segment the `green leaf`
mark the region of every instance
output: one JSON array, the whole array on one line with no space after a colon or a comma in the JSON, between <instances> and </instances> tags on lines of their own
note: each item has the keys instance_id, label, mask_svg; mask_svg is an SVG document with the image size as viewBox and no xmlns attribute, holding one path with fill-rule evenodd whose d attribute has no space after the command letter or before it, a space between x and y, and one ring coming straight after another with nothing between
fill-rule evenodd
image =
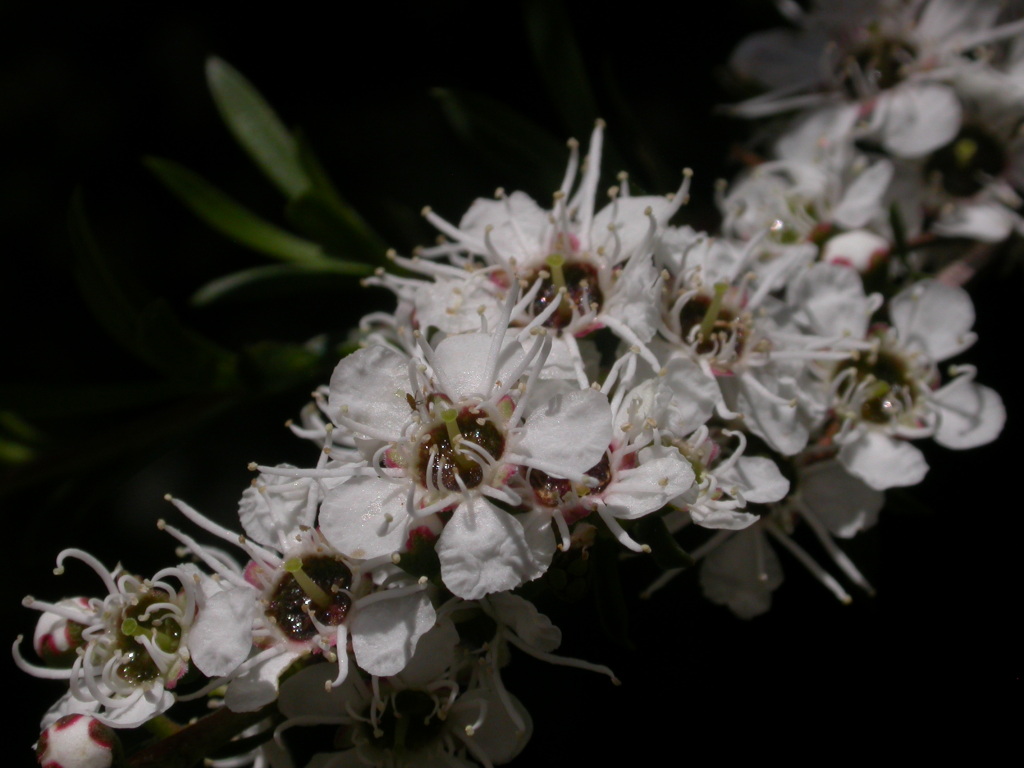
<instances>
[{"instance_id":1,"label":"green leaf","mask_svg":"<svg viewBox=\"0 0 1024 768\"><path fill-rule=\"evenodd\" d=\"M206 72L208 85L220 114L237 141L255 161L264 173L290 198L300 195L310 187L310 182L300 162L296 140L260 93L234 68L219 58L212 57L207 61Z\"/></svg>"},{"instance_id":2,"label":"green leaf","mask_svg":"<svg viewBox=\"0 0 1024 768\"><path fill-rule=\"evenodd\" d=\"M290 279L307 279L318 276L359 277L369 275L373 270L370 266L362 263L332 259L312 264L267 265L239 271L211 281L203 286L192 295L192 302L199 306L211 304L229 295L237 296L247 294L266 295L274 291L267 289L276 284L281 284Z\"/></svg>"},{"instance_id":3,"label":"green leaf","mask_svg":"<svg viewBox=\"0 0 1024 768\"><path fill-rule=\"evenodd\" d=\"M383 264L387 246L355 209L341 197L303 136L299 134L297 138L300 161L312 185L308 191L290 200L286 209L286 214L293 225L308 236L317 240L334 252L365 261Z\"/></svg>"},{"instance_id":4,"label":"green leaf","mask_svg":"<svg viewBox=\"0 0 1024 768\"><path fill-rule=\"evenodd\" d=\"M554 190L560 183L568 155L565 143L506 105L488 96L455 89L434 88L432 93L456 134L494 167L504 179L522 179L517 187L543 185ZM538 173L549 173L550 179L537 178Z\"/></svg>"},{"instance_id":5,"label":"green leaf","mask_svg":"<svg viewBox=\"0 0 1024 768\"><path fill-rule=\"evenodd\" d=\"M163 184L200 218L212 227L226 236L261 253L281 260L300 263L313 263L328 260L320 245L292 234L264 220L233 200L196 173L172 161L148 156L143 162Z\"/></svg>"},{"instance_id":6,"label":"green leaf","mask_svg":"<svg viewBox=\"0 0 1024 768\"><path fill-rule=\"evenodd\" d=\"M659 568L666 570L692 567L695 562L692 556L680 547L666 526L663 518L655 515L646 515L638 520L631 530L631 534L635 540L650 547L652 556Z\"/></svg>"},{"instance_id":7,"label":"green leaf","mask_svg":"<svg viewBox=\"0 0 1024 768\"><path fill-rule=\"evenodd\" d=\"M149 303L140 315L137 330L139 347L145 350L147 361L170 378L181 383L183 388L195 391L212 390L221 391L231 388L237 381L237 356L180 322L164 299L158 299Z\"/></svg>"},{"instance_id":8,"label":"green leaf","mask_svg":"<svg viewBox=\"0 0 1024 768\"><path fill-rule=\"evenodd\" d=\"M164 301L151 299L137 286L133 285L125 272L114 267L98 246L86 216L80 193L73 197L69 219L72 243L76 255L75 275L85 299L101 326L119 343L144 362L194 391L203 387L223 388L234 379L235 356L195 331L182 325Z\"/></svg>"}]
</instances>

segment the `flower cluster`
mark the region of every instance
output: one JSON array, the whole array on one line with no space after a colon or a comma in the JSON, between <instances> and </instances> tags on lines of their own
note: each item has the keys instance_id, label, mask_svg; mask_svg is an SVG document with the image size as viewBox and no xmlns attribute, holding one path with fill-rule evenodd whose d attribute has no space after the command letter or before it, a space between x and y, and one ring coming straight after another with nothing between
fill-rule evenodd
<instances>
[{"instance_id":1,"label":"flower cluster","mask_svg":"<svg viewBox=\"0 0 1024 768\"><path fill-rule=\"evenodd\" d=\"M71 549L57 559L81 559L101 577L108 597L24 602L42 613L33 643L45 667L14 656L31 675L69 680L69 691L43 719L45 729L83 714L113 728L134 728L181 702L213 696L234 713L252 713L275 738L246 758L260 765L287 765L274 756L294 728L331 723L342 734L334 752L315 757L315 766L488 766L513 760L532 734L531 717L501 678L514 649L546 661L615 676L606 666L555 655L561 633L524 595L559 563L587 559L597 539L616 540L623 555L644 557L683 532L699 532L700 583L708 598L747 618L766 611L783 572L769 541L786 549L843 602L851 599L839 578L872 589L836 542L874 524L887 489L918 484L929 468L917 440L961 450L994 441L1006 420L1002 402L959 357L973 342L974 307L957 277L964 256L1021 230L1014 145L1021 106L1021 22L1002 18L998 3L879 1L792 11L795 28L758 35L738 47L733 66L777 89L734 107L749 118L782 114L766 158L720 192L722 231L711 235L674 222L689 197L690 172L668 196L634 195L625 174L606 192L601 188L603 123L596 123L584 157L572 141L564 180L547 207L519 191L476 200L456 224L424 209L441 241L408 255L388 254L395 268L365 280L394 292L396 309L368 314L360 325L360 348L343 358L291 430L316 446L309 466L252 464L256 477L239 502L240 533L223 527L174 497L175 518L161 524L188 560L144 580ZM833 562L821 565L798 542L798 526L818 540ZM648 595L679 571L669 568Z\"/></svg>"}]
</instances>

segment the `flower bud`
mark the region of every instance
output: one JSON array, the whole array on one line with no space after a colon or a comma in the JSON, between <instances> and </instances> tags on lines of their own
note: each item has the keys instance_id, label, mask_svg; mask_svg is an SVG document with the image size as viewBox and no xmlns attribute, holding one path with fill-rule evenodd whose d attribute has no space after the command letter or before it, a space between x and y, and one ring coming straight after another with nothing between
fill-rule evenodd
<instances>
[{"instance_id":1,"label":"flower bud","mask_svg":"<svg viewBox=\"0 0 1024 768\"><path fill-rule=\"evenodd\" d=\"M121 748L119 740L113 730L91 716L80 714L70 714L62 717L43 731L36 745L37 759L42 768L110 768L120 763Z\"/></svg>"}]
</instances>

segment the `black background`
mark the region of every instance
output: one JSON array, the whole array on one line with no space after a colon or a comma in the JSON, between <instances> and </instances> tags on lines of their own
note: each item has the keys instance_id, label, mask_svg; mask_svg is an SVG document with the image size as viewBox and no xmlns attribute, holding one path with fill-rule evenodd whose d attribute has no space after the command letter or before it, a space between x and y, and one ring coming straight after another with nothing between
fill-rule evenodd
<instances>
[{"instance_id":1,"label":"black background","mask_svg":"<svg viewBox=\"0 0 1024 768\"><path fill-rule=\"evenodd\" d=\"M433 87L461 88L499 100L561 141L574 133L583 142L592 114L566 119L531 51L524 19L528 4L440 3L365 7L296 3L265 12L246 6L201 13L173 6L148 19L126 5L27 12L8 6L0 10L0 198L4 391L144 380L153 374L107 336L92 316L74 281L66 214L77 187L102 248L124 264L142 291L166 298L183 320L229 347L263 338L299 342L325 330L340 334L369 309L391 307L389 295L338 282L269 306L244 301L202 310L189 305L189 294L208 279L265 261L206 228L167 194L140 163L146 154L171 158L199 172L254 210L280 222L281 199L228 136L205 89L205 58L218 55L247 75L289 125L301 126L344 196L402 253L435 237L417 213L425 203L455 221L474 198L502 186L545 200L564 168L509 166L459 142L431 93ZM879 592L871 599L849 586L855 604L843 607L791 559L781 554L786 576L770 614L745 622L703 599L691 572L645 603L629 597L632 645L624 648L604 637L591 604L566 605L551 615L566 635L562 652L612 666L624 684L615 689L602 677L516 657L505 681L535 717L535 737L516 765L627 758L646 764L667 748L674 764L703 755L727 757L880 744L885 734L910 751L969 736L986 749L1011 736L998 725L1020 703L1020 503L1014 492L1020 456L1018 414L1021 274L991 267L968 287L977 304L979 341L968 357L1008 404L1009 424L997 444L956 454L925 445L932 471L913 495L922 509L887 508L878 527L845 545ZM45 436L41 464L0 475L8 555L2 607L8 638L31 633L36 614L19 606L26 592L49 598L100 588L83 567L58 580L50 575L56 553L72 545L144 573L173 562L173 543L154 523L171 512L161 496L170 491L229 524L251 461L311 463L312 452L280 426L306 402L306 383L188 429L168 430L147 450L103 454L123 436L151 428L152 413L130 407L68 417L59 393L33 423ZM633 179L653 194L672 190L684 165L695 169L693 202L684 215L695 227L714 228L713 180L737 172L728 151L748 129L712 112L729 97L719 71L732 45L749 31L776 23L771 7L755 0L726 0L666 16L651 3L569 3L566 8L608 129L609 154L629 161ZM29 765L38 719L62 687L30 678L3 663L18 708L5 727L12 764ZM653 563L639 561L623 568L630 597L656 575ZM938 723L968 724L979 716L989 727L937 731Z\"/></svg>"}]
</instances>

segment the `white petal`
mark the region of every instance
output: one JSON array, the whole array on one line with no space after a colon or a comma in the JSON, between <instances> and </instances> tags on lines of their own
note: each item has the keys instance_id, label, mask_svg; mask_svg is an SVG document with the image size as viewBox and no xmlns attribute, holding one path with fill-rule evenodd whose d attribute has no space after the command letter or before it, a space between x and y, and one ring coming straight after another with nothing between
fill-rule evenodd
<instances>
[{"instance_id":1,"label":"white petal","mask_svg":"<svg viewBox=\"0 0 1024 768\"><path fill-rule=\"evenodd\" d=\"M329 408L332 414L337 414L347 406L347 416L359 423L372 427L377 431L393 435L396 440L400 438L403 426L408 422L411 414L406 395L410 390L407 359L395 351L382 347L374 346L356 351L341 360L335 368L330 383Z\"/></svg>"},{"instance_id":2,"label":"white petal","mask_svg":"<svg viewBox=\"0 0 1024 768\"><path fill-rule=\"evenodd\" d=\"M511 593L499 593L488 596L488 600L494 608L500 621L510 627L527 644L543 652L551 652L560 645L562 636L560 629L553 624L548 617L540 613L532 602Z\"/></svg>"},{"instance_id":3,"label":"white petal","mask_svg":"<svg viewBox=\"0 0 1024 768\"><path fill-rule=\"evenodd\" d=\"M877 99L871 122L884 147L897 157L912 158L920 157L933 151L952 141L960 128L962 113L959 101L951 88L936 83L919 83L897 88L881 94Z\"/></svg>"},{"instance_id":4,"label":"white petal","mask_svg":"<svg viewBox=\"0 0 1024 768\"><path fill-rule=\"evenodd\" d=\"M471 398L485 399L489 395L497 380L507 384L506 375L517 366L525 354L523 348L511 335L502 341L501 348L495 370L486 370L494 336L490 333L466 333L446 337L437 346L434 351L439 381L445 393L455 401ZM503 329L495 329L495 333L505 333Z\"/></svg>"},{"instance_id":5,"label":"white petal","mask_svg":"<svg viewBox=\"0 0 1024 768\"><path fill-rule=\"evenodd\" d=\"M923 280L898 293L889 303L889 312L901 343L909 348L923 351L935 362L944 360L967 349L977 338L970 330L974 323L975 315L973 304L967 292L960 288L946 285L933 280Z\"/></svg>"},{"instance_id":6,"label":"white petal","mask_svg":"<svg viewBox=\"0 0 1024 768\"><path fill-rule=\"evenodd\" d=\"M839 462L830 460L811 464L800 473L799 494L806 507L836 536L848 538L874 525L884 504L884 493L872 488L846 471Z\"/></svg>"},{"instance_id":7,"label":"white petal","mask_svg":"<svg viewBox=\"0 0 1024 768\"><path fill-rule=\"evenodd\" d=\"M992 201L980 201L972 203L963 203L940 215L939 219L932 224L931 228L934 233L946 237L963 237L990 243L1003 242L1019 225L1020 217L1003 205Z\"/></svg>"},{"instance_id":8,"label":"white petal","mask_svg":"<svg viewBox=\"0 0 1024 768\"><path fill-rule=\"evenodd\" d=\"M864 429L853 439L842 445L837 458L849 472L877 490L915 485L923 479L928 469L928 465L920 451L908 442L887 435L872 429Z\"/></svg>"},{"instance_id":9,"label":"white petal","mask_svg":"<svg viewBox=\"0 0 1024 768\"><path fill-rule=\"evenodd\" d=\"M740 618L749 619L768 611L771 605L771 593L782 583L783 577L781 566L777 557L765 539L764 533L756 527L736 533L706 556L699 573L699 581L706 597L717 604L726 605Z\"/></svg>"},{"instance_id":10,"label":"white petal","mask_svg":"<svg viewBox=\"0 0 1024 768\"><path fill-rule=\"evenodd\" d=\"M859 174L847 188L840 202L832 212L832 220L843 228L852 229L863 227L882 212L883 197L892 179L894 170L892 163L881 159Z\"/></svg>"},{"instance_id":11,"label":"white petal","mask_svg":"<svg viewBox=\"0 0 1024 768\"><path fill-rule=\"evenodd\" d=\"M359 559L372 558L403 550L408 532L409 519L406 509L407 484L390 482L376 477L367 476L352 478L331 490L322 503L319 520L320 530L335 549L351 557Z\"/></svg>"},{"instance_id":12,"label":"white petal","mask_svg":"<svg viewBox=\"0 0 1024 768\"><path fill-rule=\"evenodd\" d=\"M746 501L756 503L766 503L780 500L789 492L790 484L772 459L753 456L743 456L726 472L715 473L720 486L727 488L737 487Z\"/></svg>"},{"instance_id":13,"label":"white petal","mask_svg":"<svg viewBox=\"0 0 1024 768\"><path fill-rule=\"evenodd\" d=\"M425 687L440 678L455 662L455 649L459 642L458 632L450 619L442 618L420 638L412 657L401 672L396 675L396 683L409 688Z\"/></svg>"},{"instance_id":14,"label":"white petal","mask_svg":"<svg viewBox=\"0 0 1024 768\"><path fill-rule=\"evenodd\" d=\"M465 502L458 507L444 529L438 541L436 550L441 563L441 573L445 586L454 594L467 600L477 599L491 593L510 590L543 574L547 567L554 549L554 538L550 530L543 531L551 545L546 545L540 536L534 535L528 538L526 530L516 517L499 509L483 499L474 499L471 509Z\"/></svg>"},{"instance_id":15,"label":"white petal","mask_svg":"<svg viewBox=\"0 0 1024 768\"><path fill-rule=\"evenodd\" d=\"M611 409L606 395L587 388L557 395L529 414L522 428L522 436L515 446L514 451L563 469L566 473L581 474L598 463L608 449L612 435Z\"/></svg>"},{"instance_id":16,"label":"white petal","mask_svg":"<svg viewBox=\"0 0 1024 768\"><path fill-rule=\"evenodd\" d=\"M436 615L426 590L401 597L380 599L363 608L356 602L356 609L347 623L351 635L356 662L363 669L375 676L391 676L401 671L413 655L419 638L434 625Z\"/></svg>"},{"instance_id":17,"label":"white petal","mask_svg":"<svg viewBox=\"0 0 1024 768\"><path fill-rule=\"evenodd\" d=\"M481 704L485 702L487 715L482 725L468 739L478 751L483 753L492 764L499 765L507 763L517 756L527 744L532 734L533 724L529 713L519 700L511 693L507 694L507 699L498 695L496 691L478 687L462 695L451 709L450 720L453 728L464 734L466 727L475 723L481 710ZM521 732L506 708L506 701L516 713L526 727Z\"/></svg>"},{"instance_id":18,"label":"white petal","mask_svg":"<svg viewBox=\"0 0 1024 768\"><path fill-rule=\"evenodd\" d=\"M279 677L293 662L305 654L297 652L285 652L256 665L244 674L233 679L229 685L224 700L226 706L234 712L247 712L254 711L276 699L278 695Z\"/></svg>"},{"instance_id":19,"label":"white petal","mask_svg":"<svg viewBox=\"0 0 1024 768\"><path fill-rule=\"evenodd\" d=\"M939 412L939 419L934 439L942 446L953 449L973 448L993 441L998 437L1005 423L1006 413L1001 397L994 390L963 378L957 378L931 395L929 399Z\"/></svg>"},{"instance_id":20,"label":"white petal","mask_svg":"<svg viewBox=\"0 0 1024 768\"><path fill-rule=\"evenodd\" d=\"M619 519L635 519L660 509L672 499L687 491L693 484L695 478L692 466L677 450L658 458L642 461L638 467L620 472L617 478L608 487L604 494L607 511Z\"/></svg>"},{"instance_id":21,"label":"white petal","mask_svg":"<svg viewBox=\"0 0 1024 768\"><path fill-rule=\"evenodd\" d=\"M870 315L870 305L864 292L862 279L854 269L834 264L817 263L805 270L790 287L787 294L787 302L796 308L812 332L826 336L840 336L846 333L857 339L863 338Z\"/></svg>"},{"instance_id":22,"label":"white petal","mask_svg":"<svg viewBox=\"0 0 1024 768\"><path fill-rule=\"evenodd\" d=\"M199 612L189 634L188 645L192 660L201 672L209 677L225 676L231 673L247 658L252 647L252 623L255 615L257 595L256 589L242 587L222 591L209 597Z\"/></svg>"}]
</instances>

